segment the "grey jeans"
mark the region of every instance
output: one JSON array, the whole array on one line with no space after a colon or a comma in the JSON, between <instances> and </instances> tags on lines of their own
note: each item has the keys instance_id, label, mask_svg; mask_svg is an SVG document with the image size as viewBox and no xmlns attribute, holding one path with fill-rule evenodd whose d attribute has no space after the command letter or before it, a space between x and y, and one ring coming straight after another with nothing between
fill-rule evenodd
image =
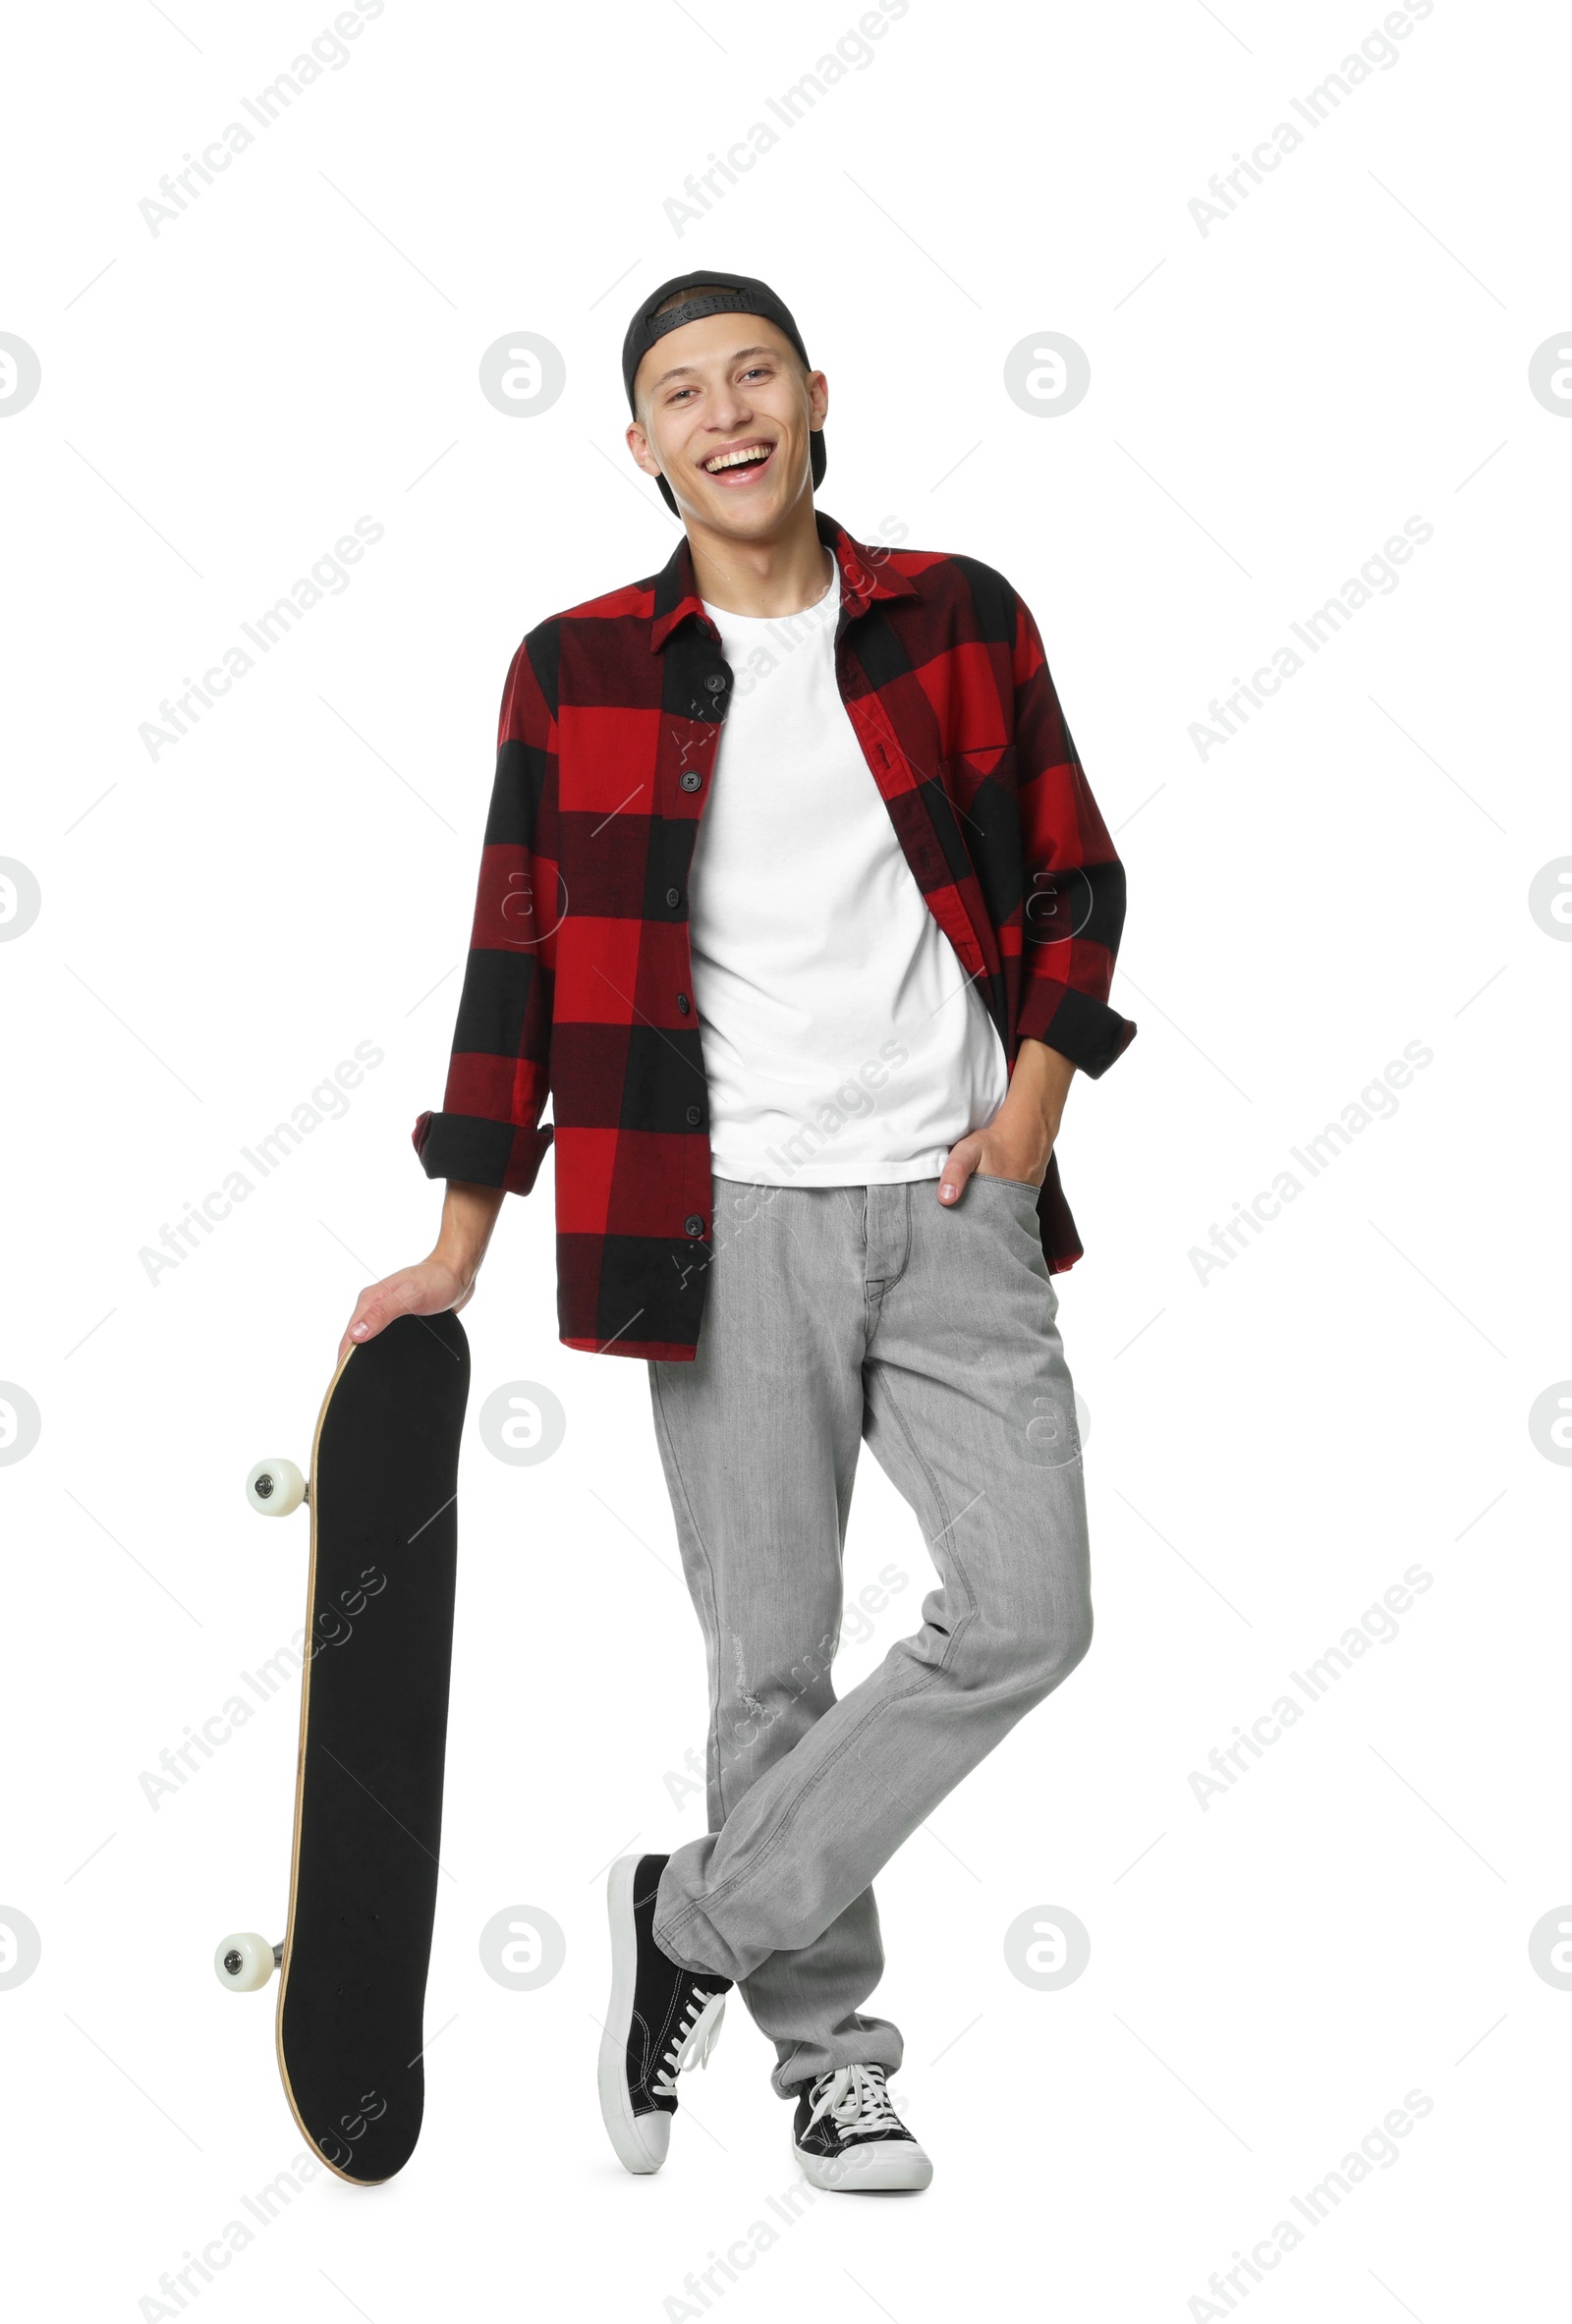
<instances>
[{"instance_id":1,"label":"grey jeans","mask_svg":"<svg viewBox=\"0 0 1572 2324\"><path fill-rule=\"evenodd\" d=\"M1039 1245L1034 1187L974 1175L955 1208L938 1205L935 1179L889 1185L782 1189L715 1179L711 1267L696 1360L648 1363L655 1427L690 1590L705 1636L708 1669L707 1835L674 1851L658 1885L655 1937L679 1963L736 1978L752 2016L777 2048L777 2093L853 2060L899 2067L903 2040L894 2024L860 2013L884 1967L871 1878L935 1805L1086 1655L1093 1634L1084 1484L1072 1387L1055 1322L1057 1302ZM921 1628L840 1699L829 1675L842 1616L842 1549L862 1439L917 1515L942 1583L923 1600Z\"/></svg>"}]
</instances>

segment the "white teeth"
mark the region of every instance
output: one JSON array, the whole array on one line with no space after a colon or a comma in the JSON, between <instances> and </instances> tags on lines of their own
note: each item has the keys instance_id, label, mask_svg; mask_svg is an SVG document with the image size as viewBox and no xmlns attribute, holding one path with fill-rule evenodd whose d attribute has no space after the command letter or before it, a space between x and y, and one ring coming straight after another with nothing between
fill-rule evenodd
<instances>
[{"instance_id":1,"label":"white teeth","mask_svg":"<svg viewBox=\"0 0 1572 2324\"><path fill-rule=\"evenodd\" d=\"M769 446L754 446L721 456L703 464L706 472L714 474L729 467L762 461L773 448Z\"/></svg>"}]
</instances>

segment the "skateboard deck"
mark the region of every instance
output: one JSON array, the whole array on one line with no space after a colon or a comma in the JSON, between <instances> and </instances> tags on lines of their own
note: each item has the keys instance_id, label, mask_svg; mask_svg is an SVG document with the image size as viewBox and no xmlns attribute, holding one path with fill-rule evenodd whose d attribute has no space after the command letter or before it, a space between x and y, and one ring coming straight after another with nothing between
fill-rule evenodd
<instances>
[{"instance_id":1,"label":"skateboard deck","mask_svg":"<svg viewBox=\"0 0 1572 2324\"><path fill-rule=\"evenodd\" d=\"M300 2127L329 2168L357 2184L380 2184L401 2170L417 2144L423 2112L422 2014L436 1898L455 1594L457 1468L471 1368L467 1337L456 1316L402 1317L346 1356L328 1388L317 1423L309 1471L310 1565L289 1909L275 2028L283 2087Z\"/></svg>"}]
</instances>

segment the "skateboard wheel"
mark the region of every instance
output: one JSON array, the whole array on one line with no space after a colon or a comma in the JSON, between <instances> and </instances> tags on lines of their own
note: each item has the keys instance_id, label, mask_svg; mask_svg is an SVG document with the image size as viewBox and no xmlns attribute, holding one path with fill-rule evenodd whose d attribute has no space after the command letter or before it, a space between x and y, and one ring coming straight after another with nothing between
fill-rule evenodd
<instances>
[{"instance_id":1,"label":"skateboard wheel","mask_svg":"<svg viewBox=\"0 0 1572 2324\"><path fill-rule=\"evenodd\" d=\"M221 1984L233 1991L255 1991L267 1984L276 1964L276 1948L256 1932L239 1932L227 1936L220 1941L214 1956L214 1971Z\"/></svg>"},{"instance_id":2,"label":"skateboard wheel","mask_svg":"<svg viewBox=\"0 0 1572 2324\"><path fill-rule=\"evenodd\" d=\"M301 1506L308 1496L307 1479L298 1466L289 1460L275 1459L261 1461L253 1466L247 1479L247 1497L252 1508L259 1514L280 1517L288 1515Z\"/></svg>"}]
</instances>

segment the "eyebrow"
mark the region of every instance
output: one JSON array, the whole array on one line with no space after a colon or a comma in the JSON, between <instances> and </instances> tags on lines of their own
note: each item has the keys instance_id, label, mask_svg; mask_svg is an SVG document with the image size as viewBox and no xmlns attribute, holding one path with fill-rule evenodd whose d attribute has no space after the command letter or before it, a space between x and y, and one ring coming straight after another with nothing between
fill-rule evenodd
<instances>
[{"instance_id":1,"label":"eyebrow","mask_svg":"<svg viewBox=\"0 0 1572 2324\"><path fill-rule=\"evenodd\" d=\"M683 364L671 368L659 375L651 384L650 393L652 394L676 377L693 374L698 366L691 364ZM738 362L746 357L761 355L776 357L779 351L769 346L759 345L736 351L726 360L730 363Z\"/></svg>"}]
</instances>

